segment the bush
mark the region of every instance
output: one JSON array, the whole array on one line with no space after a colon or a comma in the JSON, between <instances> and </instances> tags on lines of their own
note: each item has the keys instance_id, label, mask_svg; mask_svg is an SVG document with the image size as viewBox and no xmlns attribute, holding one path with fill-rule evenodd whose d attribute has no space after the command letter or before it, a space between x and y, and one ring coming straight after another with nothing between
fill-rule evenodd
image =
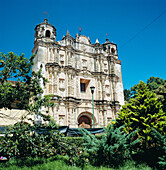
<instances>
[{"instance_id":1,"label":"bush","mask_svg":"<svg viewBox=\"0 0 166 170\"><path fill-rule=\"evenodd\" d=\"M122 131L122 130L124 127L124 126L114 129L114 127L110 125L108 128L104 128L106 133L106 135L105 133L99 141L94 135L90 134L87 130L83 129L81 129L82 132L86 142L84 144L86 151L89 156L89 161L93 164L98 166L105 165L114 166L116 167L124 163L126 160L132 158L130 157L132 150L133 146L139 141L137 140L133 140L135 141L131 142L131 138L133 137L136 132L134 132L130 134L128 134Z\"/></svg>"},{"instance_id":2,"label":"bush","mask_svg":"<svg viewBox=\"0 0 166 170\"><path fill-rule=\"evenodd\" d=\"M84 141L79 138L66 138L61 134L57 131L55 134L55 130L50 127L49 123L48 126L42 126L37 128L37 133L34 131L35 127L28 124L24 124L23 122L20 122L13 126L14 127L9 127L5 136L2 141L0 141L1 145L0 146L0 155L4 156L8 158L13 158L20 159L30 157L34 158L35 157L43 157L48 158L57 155L68 155L69 159L69 164L74 165L84 166L85 158L83 149L81 145ZM38 132L40 132L40 128L44 129L44 134Z\"/></svg>"},{"instance_id":3,"label":"bush","mask_svg":"<svg viewBox=\"0 0 166 170\"><path fill-rule=\"evenodd\" d=\"M160 168L165 169L166 169L166 136L162 136L157 130L153 129L152 131L154 132L152 133L156 141L156 147L154 148L158 148L159 153L160 153L158 157L158 161L157 163Z\"/></svg>"},{"instance_id":4,"label":"bush","mask_svg":"<svg viewBox=\"0 0 166 170\"><path fill-rule=\"evenodd\" d=\"M65 142L71 145L71 146L80 147L85 141L83 137L63 137L64 142Z\"/></svg>"}]
</instances>

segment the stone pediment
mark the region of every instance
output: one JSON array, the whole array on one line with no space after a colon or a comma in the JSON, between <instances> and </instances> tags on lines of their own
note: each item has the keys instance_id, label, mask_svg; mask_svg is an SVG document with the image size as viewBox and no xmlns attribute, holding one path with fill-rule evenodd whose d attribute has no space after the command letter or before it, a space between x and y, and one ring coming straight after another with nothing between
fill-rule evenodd
<instances>
[{"instance_id":1,"label":"stone pediment","mask_svg":"<svg viewBox=\"0 0 166 170\"><path fill-rule=\"evenodd\" d=\"M89 77L90 76L91 78L92 74L90 71L86 70L82 71L78 74L85 77Z\"/></svg>"},{"instance_id":2,"label":"stone pediment","mask_svg":"<svg viewBox=\"0 0 166 170\"><path fill-rule=\"evenodd\" d=\"M80 35L79 37L79 41L82 43L86 44L90 44L90 40L89 37L83 36L85 35Z\"/></svg>"}]
</instances>

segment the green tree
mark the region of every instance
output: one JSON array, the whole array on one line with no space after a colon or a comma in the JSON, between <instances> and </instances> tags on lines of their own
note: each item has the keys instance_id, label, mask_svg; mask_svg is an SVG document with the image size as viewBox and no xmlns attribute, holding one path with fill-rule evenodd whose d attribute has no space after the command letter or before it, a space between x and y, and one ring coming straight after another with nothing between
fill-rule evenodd
<instances>
[{"instance_id":1,"label":"green tree","mask_svg":"<svg viewBox=\"0 0 166 170\"><path fill-rule=\"evenodd\" d=\"M147 86L144 82L140 81L140 82L137 87L136 95L135 93L135 98L130 99L129 103L128 103L122 107L122 108L118 114L118 119L117 117L115 127L119 127L125 124L124 130L128 133L129 133L138 129L137 136L140 140L141 138L141 143L143 148L150 148L153 143L153 141L151 135L151 128L155 129L162 134L166 134L166 116L162 109L162 105L157 99L155 94L149 90Z\"/></svg>"},{"instance_id":2,"label":"green tree","mask_svg":"<svg viewBox=\"0 0 166 170\"><path fill-rule=\"evenodd\" d=\"M157 94L157 91L156 91L159 87L163 86L166 82L166 80L163 79L158 77L152 77L154 76L150 77L147 81L147 86L149 90ZM138 88L138 84L135 84L130 90L126 89L124 89L124 97L125 101L129 102L128 101L131 99L129 98L134 98L136 93L137 93ZM162 103L162 100L161 101Z\"/></svg>"},{"instance_id":3,"label":"green tree","mask_svg":"<svg viewBox=\"0 0 166 170\"><path fill-rule=\"evenodd\" d=\"M2 107L11 109L12 108L14 103L16 103L17 108L22 109L28 109L29 99L42 93L43 91L40 85L41 85L41 79L44 84L48 81L42 76L41 72L41 68L37 73L30 71L32 70L33 60L35 56L33 55L28 59L24 57L24 54L18 55L17 55L12 52L6 54L0 53L0 99L1 97L0 104L0 108L3 108ZM15 82L10 81L10 80L14 80Z\"/></svg>"},{"instance_id":4,"label":"green tree","mask_svg":"<svg viewBox=\"0 0 166 170\"><path fill-rule=\"evenodd\" d=\"M15 158L21 158L29 156L35 157L36 156L44 157L48 157L59 154L68 154L71 165L78 164L77 158L81 157L80 158L80 163L83 167L84 159L82 162L82 155L77 153L82 152L82 148L74 147L71 143L67 143L66 141L59 132L55 131L58 127L53 119L48 115L42 113L41 107L48 108L47 114L49 110L49 107L53 107L55 103L51 102L52 96L42 96L43 90L41 87L41 83L45 84L47 81L42 75L42 67L36 72L32 72L32 67L33 63L34 55L30 57L30 59L25 58L23 54L19 56L11 52L7 54L0 53L0 108L4 107L9 109L13 108L13 103L16 103L16 108L27 110L27 114L23 117L21 122L17 122L14 126L8 127L4 138L0 142L0 155L6 156L8 158L14 157ZM35 125L33 120L29 118L32 122L32 124L27 124L24 120L28 118L27 115L41 115L47 123L40 125ZM47 134L40 134L40 128L44 129ZM9 81L14 78L15 83Z\"/></svg>"},{"instance_id":5,"label":"green tree","mask_svg":"<svg viewBox=\"0 0 166 170\"><path fill-rule=\"evenodd\" d=\"M155 92L157 95L158 100L162 103L163 107L163 111L166 112L166 82L165 84L158 87L155 91Z\"/></svg>"},{"instance_id":6,"label":"green tree","mask_svg":"<svg viewBox=\"0 0 166 170\"><path fill-rule=\"evenodd\" d=\"M150 77L147 81L147 85L150 91L151 90L153 92L155 92L156 88L157 90L158 88L166 83L166 80L163 79L158 77L152 77L154 76Z\"/></svg>"},{"instance_id":7,"label":"green tree","mask_svg":"<svg viewBox=\"0 0 166 170\"><path fill-rule=\"evenodd\" d=\"M128 102L130 99L132 95L130 90L126 89L124 89L123 93L124 91L124 100Z\"/></svg>"}]
</instances>

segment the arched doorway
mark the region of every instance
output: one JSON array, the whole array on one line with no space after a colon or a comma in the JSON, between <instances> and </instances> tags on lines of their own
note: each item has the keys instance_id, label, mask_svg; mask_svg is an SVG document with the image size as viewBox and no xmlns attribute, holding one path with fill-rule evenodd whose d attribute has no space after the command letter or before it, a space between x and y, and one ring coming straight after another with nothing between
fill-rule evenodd
<instances>
[{"instance_id":1,"label":"arched doorway","mask_svg":"<svg viewBox=\"0 0 166 170\"><path fill-rule=\"evenodd\" d=\"M84 115L82 115L78 120L78 127L81 128L79 127L86 128L91 128L91 120L88 116Z\"/></svg>"},{"instance_id":2,"label":"arched doorway","mask_svg":"<svg viewBox=\"0 0 166 170\"><path fill-rule=\"evenodd\" d=\"M81 128L79 127L86 128L92 128L92 124L93 120L92 122L93 118L93 114L89 112L82 112L78 117L77 122L78 120L78 127ZM96 118L94 118L95 122L96 124Z\"/></svg>"}]
</instances>

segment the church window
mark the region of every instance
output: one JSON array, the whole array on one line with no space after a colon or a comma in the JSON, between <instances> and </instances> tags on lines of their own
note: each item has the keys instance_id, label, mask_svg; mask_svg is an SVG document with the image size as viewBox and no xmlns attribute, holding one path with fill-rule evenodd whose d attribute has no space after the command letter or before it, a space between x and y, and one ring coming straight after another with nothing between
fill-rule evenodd
<instances>
[{"instance_id":1,"label":"church window","mask_svg":"<svg viewBox=\"0 0 166 170\"><path fill-rule=\"evenodd\" d=\"M46 30L46 37L50 37L50 31L48 30Z\"/></svg>"},{"instance_id":2,"label":"church window","mask_svg":"<svg viewBox=\"0 0 166 170\"><path fill-rule=\"evenodd\" d=\"M80 83L80 88L81 92L85 92L86 91L85 84L86 83Z\"/></svg>"},{"instance_id":3,"label":"church window","mask_svg":"<svg viewBox=\"0 0 166 170\"><path fill-rule=\"evenodd\" d=\"M113 48L111 48L112 55L113 54L115 53L115 49Z\"/></svg>"},{"instance_id":4,"label":"church window","mask_svg":"<svg viewBox=\"0 0 166 170\"><path fill-rule=\"evenodd\" d=\"M90 80L84 79L80 79L80 92L81 92L85 93L89 84Z\"/></svg>"}]
</instances>

